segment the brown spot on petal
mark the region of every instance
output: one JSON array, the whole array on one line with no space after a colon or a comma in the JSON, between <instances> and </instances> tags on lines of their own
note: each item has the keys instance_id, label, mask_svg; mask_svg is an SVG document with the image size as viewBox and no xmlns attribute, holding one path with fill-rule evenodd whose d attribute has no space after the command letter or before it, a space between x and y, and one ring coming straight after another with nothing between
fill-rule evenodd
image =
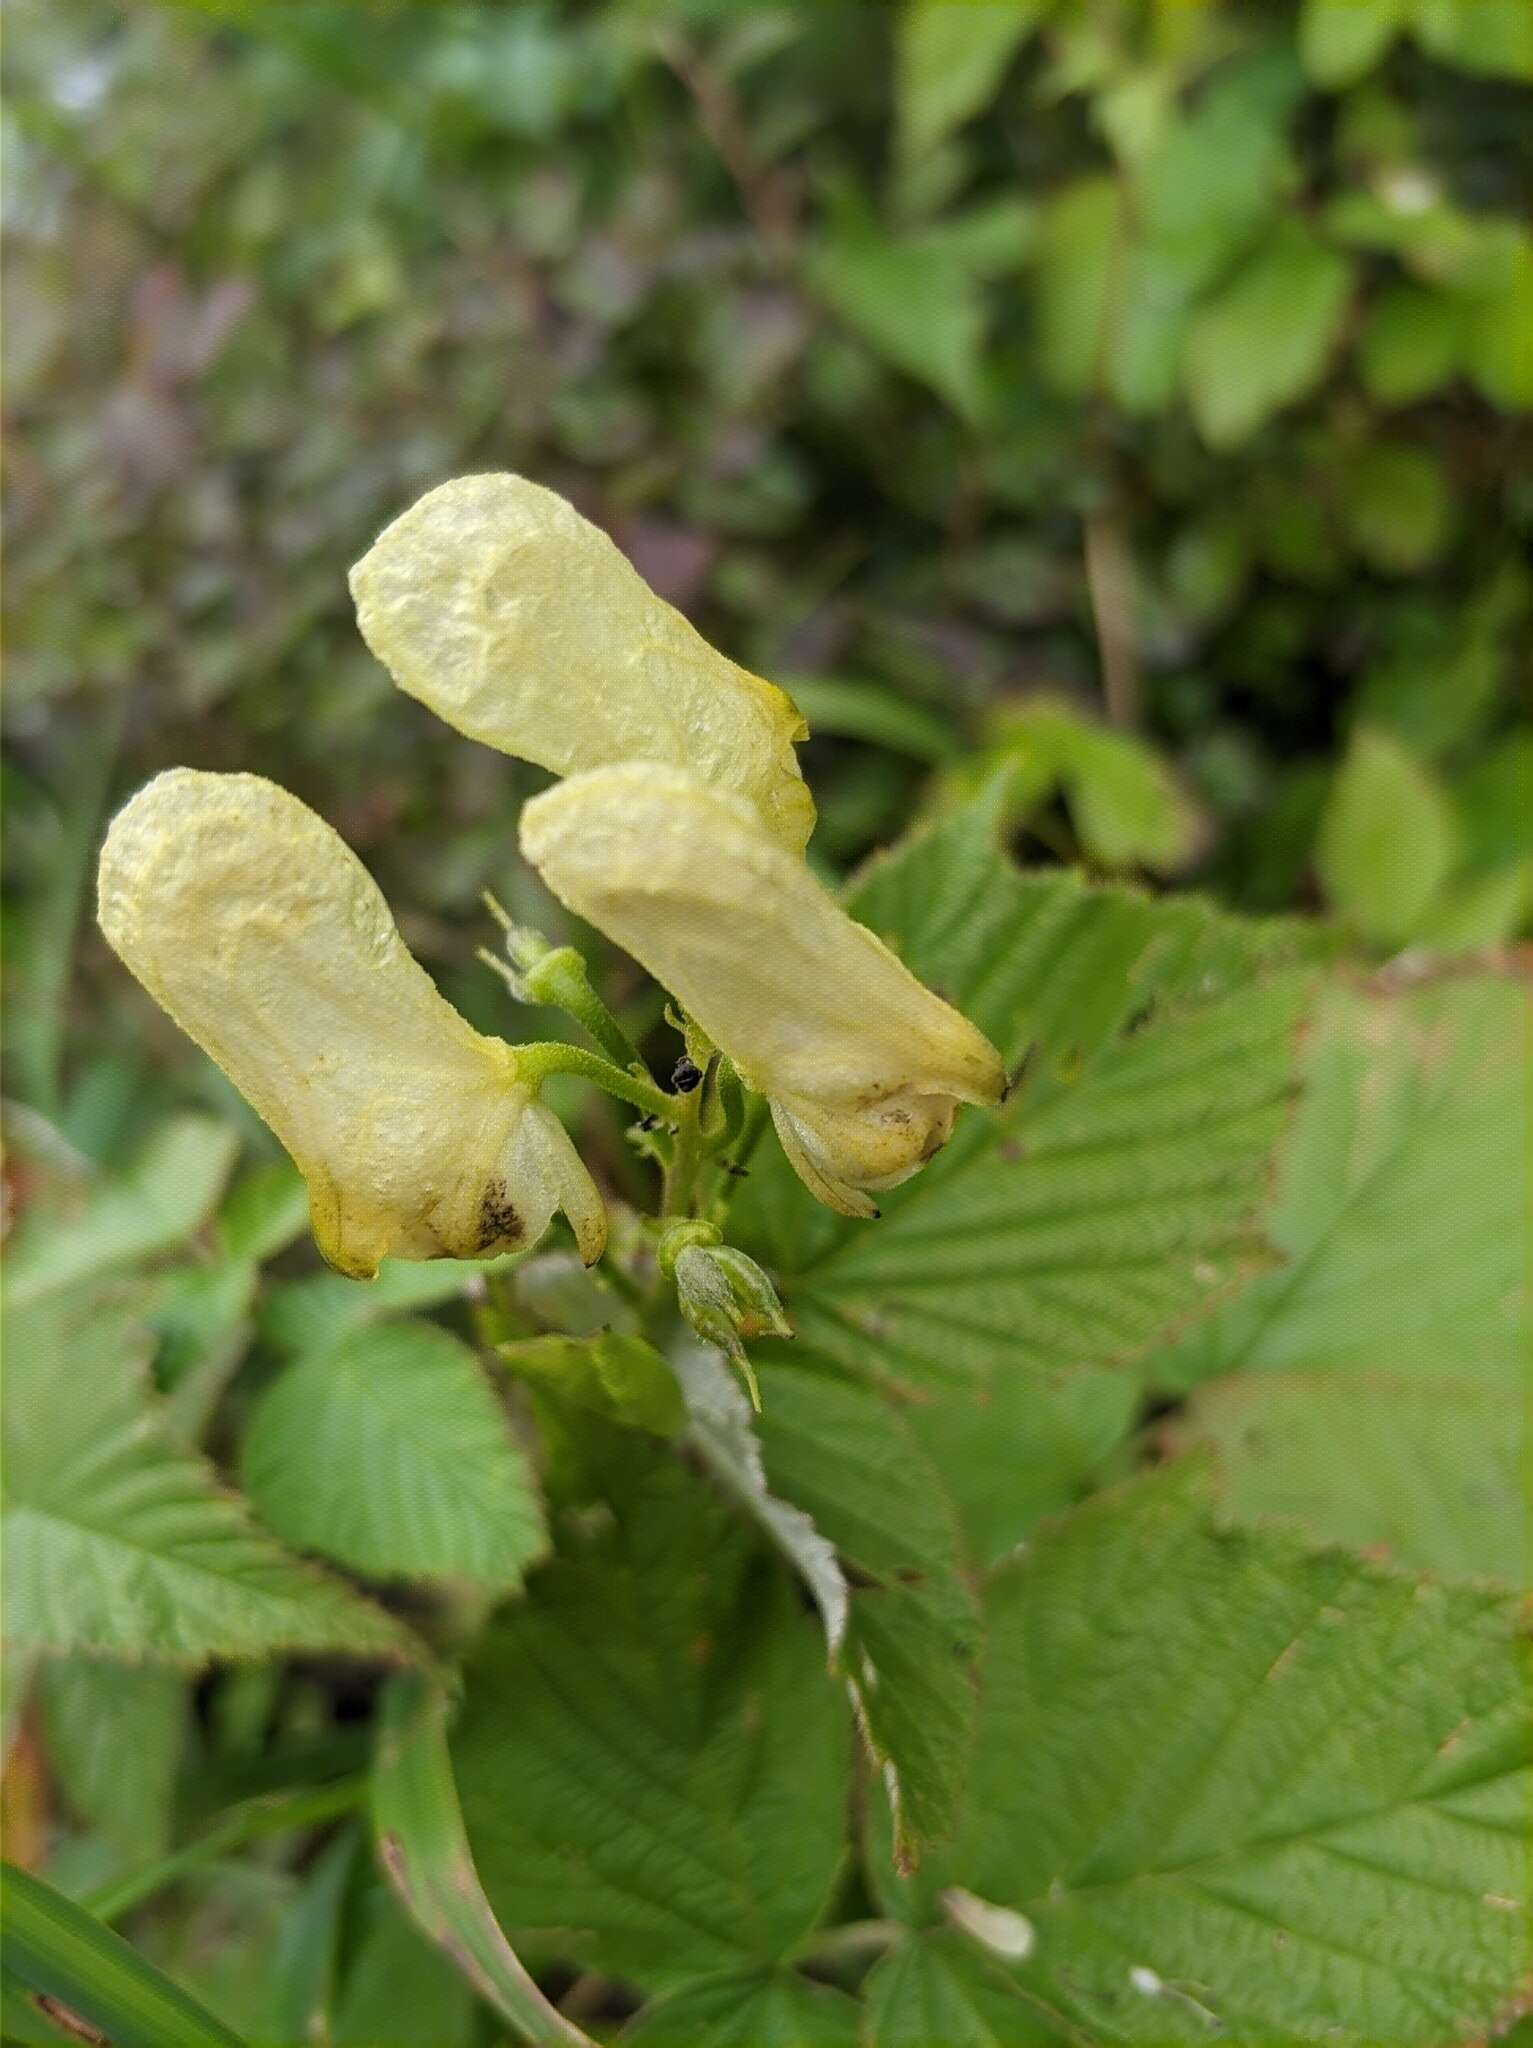
<instances>
[{"instance_id":1,"label":"brown spot on petal","mask_svg":"<svg viewBox=\"0 0 1533 2048\"><path fill-rule=\"evenodd\" d=\"M517 1243L523 1235L523 1228L518 1213L510 1200L504 1182L494 1181L487 1185L482 1196L476 1236L476 1249L483 1252L498 1244Z\"/></svg>"}]
</instances>

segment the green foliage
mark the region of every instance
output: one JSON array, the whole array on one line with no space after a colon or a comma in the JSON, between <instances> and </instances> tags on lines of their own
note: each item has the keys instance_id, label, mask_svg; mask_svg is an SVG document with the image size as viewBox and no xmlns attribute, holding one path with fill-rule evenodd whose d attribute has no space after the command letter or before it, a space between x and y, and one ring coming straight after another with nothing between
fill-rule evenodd
<instances>
[{"instance_id":1,"label":"green foliage","mask_svg":"<svg viewBox=\"0 0 1533 2048\"><path fill-rule=\"evenodd\" d=\"M187 1115L162 1124L123 1172L103 1175L87 1186L82 1200L52 1213L45 1208L34 1210L16 1236L8 1255L8 1299L15 1308L180 1245L208 1218L226 1182L238 1150L237 1134L214 1119Z\"/></svg>"},{"instance_id":2,"label":"green foliage","mask_svg":"<svg viewBox=\"0 0 1533 2048\"><path fill-rule=\"evenodd\" d=\"M691 2048L856 2048L860 2040L858 2005L843 1992L779 1970L705 1980L674 1996L656 2001L625 2035L625 2043L664 2048L683 2041Z\"/></svg>"},{"instance_id":3,"label":"green foliage","mask_svg":"<svg viewBox=\"0 0 1533 2048\"><path fill-rule=\"evenodd\" d=\"M1145 736L1170 751L1210 818L1202 851L1214 886L1248 908L1282 907L1302 888L1315 820L1299 779L1422 602L1457 645L1483 579L1527 555L1529 514L1505 417L1533 406L1533 246L1524 223L1527 10L1520 0L1306 0L1161 8L915 0L895 10L688 8L661 34L649 6L373 10L363 37L346 2L236 10L50 10L31 0L12 29L12 152L30 203L12 241L11 396L30 454L10 551L16 769L10 797L18 1086L50 1107L65 973L105 775L121 790L202 745L322 797L386 885L438 913L425 936L443 962L485 882L506 894L514 831L500 781L413 717L380 716L389 687L356 638L337 573L428 479L488 466L567 483L724 647L763 674L865 680L965 742L999 684L1024 675L1092 704L1102 619L1089 586L1081 519L1105 510L1121 525L1134 579L1127 603ZM820 750L824 843L846 858L890 837L911 806L913 769L892 737L873 760ZM1529 620L1527 584L1457 744L1467 769L1528 716L1513 651ZM1190 603L1176 566L1212 522L1237 564L1216 607ZM184 113L172 139L155 117L168 93ZM83 310L64 295L88 268L97 284Z\"/></svg>"},{"instance_id":4,"label":"green foliage","mask_svg":"<svg viewBox=\"0 0 1533 2048\"><path fill-rule=\"evenodd\" d=\"M1343 1553L1309 1553L1273 1535L1220 1535L1211 1529L1199 1477L1186 1469L1104 1494L992 1578L979 1739L960 1836L907 1887L880 1886L890 1907L917 1926L941 1922L954 1884L1025 1919L1033 1937L1027 1956L989 1969L1020 2011L980 2039L1035 2040L1042 2011L1065 2038L1166 2043L1222 2037L1251 2045L1319 2033L1350 2042L1439 2040L1491 2022L1521 1952L1522 1822L1533 1763L1524 1661L1504 1595L1387 1575Z\"/></svg>"},{"instance_id":5,"label":"green foliage","mask_svg":"<svg viewBox=\"0 0 1533 2048\"><path fill-rule=\"evenodd\" d=\"M560 1400L664 1438L677 1435L686 1421L686 1404L675 1372L664 1356L644 1339L617 1331L602 1331L584 1339L551 1334L516 1340L498 1347L498 1354L513 1374L556 1394Z\"/></svg>"},{"instance_id":6,"label":"green foliage","mask_svg":"<svg viewBox=\"0 0 1533 2048\"><path fill-rule=\"evenodd\" d=\"M127 1943L33 1875L4 1865L4 1915L7 1931L5 1993L27 2013L28 2040L57 2038L56 2033L29 2031L37 2025L35 2000L40 1994L77 2019L60 2030L79 2037L82 2024L129 2048L239 2048L239 2038L183 1991L141 1959Z\"/></svg>"},{"instance_id":7,"label":"green foliage","mask_svg":"<svg viewBox=\"0 0 1533 2048\"><path fill-rule=\"evenodd\" d=\"M130 1305L104 1292L69 1292L10 1308L6 1332L5 1532L7 1637L54 1652L81 1650L197 1666L214 1657L268 1656L285 1650L320 1649L396 1659L414 1654L407 1631L343 1585L289 1556L260 1532L240 1503L221 1490L206 1462L174 1447L160 1431L147 1378L145 1337Z\"/></svg>"},{"instance_id":8,"label":"green foliage","mask_svg":"<svg viewBox=\"0 0 1533 2048\"><path fill-rule=\"evenodd\" d=\"M528 1603L503 1611L470 1664L452 1753L472 1847L488 1897L507 1932L656 1990L782 1956L825 1912L843 1855L848 1735L841 1699L823 1669L823 1652L783 1573L757 1554L737 1523L679 1468L641 1469L613 1527L572 1544L535 1582Z\"/></svg>"},{"instance_id":9,"label":"green foliage","mask_svg":"<svg viewBox=\"0 0 1533 2048\"><path fill-rule=\"evenodd\" d=\"M1132 1384L1125 1368L1192 1309L1261 1256L1254 1223L1289 1087L1287 1050L1305 985L1296 935L1242 927L1190 902L1172 909L1120 891L1083 889L1069 877L1019 875L994 841L1004 782L941 831L919 838L872 870L852 904L921 974L982 1023L1008 1058L1027 1060L1007 1114L964 1129L915 1181L885 1197L877 1230L826 1216L775 1160L738 1200L736 1225L774 1265L812 1371L766 1369L763 1432L773 1487L812 1515L855 1570L849 1667L872 1744L896 1775L903 1854L947 1832L965 1771L980 1628L962 1573L972 1555L987 1561L1023 1538L1039 1508L1070 1500L1131 1421Z\"/></svg>"},{"instance_id":10,"label":"green foliage","mask_svg":"<svg viewBox=\"0 0 1533 2048\"><path fill-rule=\"evenodd\" d=\"M1352 278L1347 262L1296 223L1286 223L1195 318L1188 333L1186 368L1188 397L1200 429L1215 448L1230 447L1249 439L1275 412L1303 397L1320 379L1345 317Z\"/></svg>"},{"instance_id":11,"label":"green foliage","mask_svg":"<svg viewBox=\"0 0 1533 2048\"><path fill-rule=\"evenodd\" d=\"M373 1775L372 1806L380 1858L394 1888L419 1927L451 1957L464 1976L525 2041L552 2045L584 2043L586 2037L556 2014L507 1944L481 1889L465 1834L446 1743L444 1698L417 1678L402 1678L392 1682L383 1708L378 1761ZM376 2007L394 1968L388 1953L390 1920L383 1918L373 1980L351 1981L352 2024L361 2023L354 2006ZM385 2003L372 2026L391 2023ZM418 1987L419 1973L411 1974L404 1988L412 1993ZM439 1969L426 1973L428 1985L441 1984Z\"/></svg>"},{"instance_id":12,"label":"green foliage","mask_svg":"<svg viewBox=\"0 0 1533 2048\"><path fill-rule=\"evenodd\" d=\"M275 1532L298 1548L314 1550L373 1577L460 1579L496 1592L515 1587L547 1542L533 1477L473 1353L450 1333L414 1318L367 1327L287 1367L262 1396L249 1421L242 1449L242 1481L259 1515Z\"/></svg>"},{"instance_id":13,"label":"green foliage","mask_svg":"<svg viewBox=\"0 0 1533 2048\"><path fill-rule=\"evenodd\" d=\"M1015 0L1015 5L980 5L961 0L915 0L898 14L894 97L901 147L914 160L945 142L950 134L992 102L1009 64L1046 9L1046 0Z\"/></svg>"},{"instance_id":14,"label":"green foliage","mask_svg":"<svg viewBox=\"0 0 1533 2048\"><path fill-rule=\"evenodd\" d=\"M1360 728L1339 770L1322 820L1316 851L1317 870L1329 900L1363 935L1384 946L1400 944L1418 929L1438 898L1454 863L1454 824L1446 799L1431 777L1400 742L1382 732Z\"/></svg>"},{"instance_id":15,"label":"green foliage","mask_svg":"<svg viewBox=\"0 0 1533 2048\"><path fill-rule=\"evenodd\" d=\"M1388 1551L1409 1564L1525 1582L1529 1555L1525 1444L1529 1316L1524 1291L1530 1170L1527 1137L1529 1002L1525 988L1484 977L1373 997L1339 992L1326 1000L1307 1050L1304 1105L1284 1149L1280 1192L1267 1226L1285 1261L1153 1366L1154 1377L1200 1385L1181 1432L1216 1442L1229 1505L1236 1513L1296 1517L1319 1535Z\"/></svg>"},{"instance_id":16,"label":"green foliage","mask_svg":"<svg viewBox=\"0 0 1533 2048\"><path fill-rule=\"evenodd\" d=\"M24 0L9 21L10 662L7 707L7 1850L58 1887L8 1932L8 1972L51 1931L60 1997L116 2039L566 2041L996 2048L1123 2042L1442 2044L1500 2037L1527 1991L1527 1713L1528 1006L1515 943L1533 927L1532 500L1518 466L1533 393L1533 239L1525 223L1531 14L1521 0L1205 0L1200 6L905 0L893 9L616 5L50 7ZM817 1208L763 1136L720 1224L781 1292L795 1335L751 1344L763 1410L658 1286L650 1161L574 1086L550 1089L612 1201L611 1249L589 1275L558 1238L524 1259L386 1265L367 1287L318 1269L302 1184L204 1062L188 1062L90 934L90 862L112 803L170 761L250 768L300 788L359 847L451 996L486 1030L541 1036L472 968L480 888L577 945L514 852L525 771L446 736L397 695L356 638L342 571L427 483L499 467L566 489L721 648L800 699L826 879L896 841L850 884L853 911L998 1042L1017 1084L862 1223ZM675 1054L659 991L594 947L592 977L660 1075ZM23 1980L7 1975L0 2032L57 2039ZM1144 870L1202 892L1150 896Z\"/></svg>"},{"instance_id":17,"label":"green foliage","mask_svg":"<svg viewBox=\"0 0 1533 2048\"><path fill-rule=\"evenodd\" d=\"M187 1690L178 1672L153 1665L122 1666L78 1656L53 1660L43 1670L40 1691L46 1743L66 1785L71 1803L126 1858L164 1853L171 1833L174 1781L187 1736Z\"/></svg>"}]
</instances>

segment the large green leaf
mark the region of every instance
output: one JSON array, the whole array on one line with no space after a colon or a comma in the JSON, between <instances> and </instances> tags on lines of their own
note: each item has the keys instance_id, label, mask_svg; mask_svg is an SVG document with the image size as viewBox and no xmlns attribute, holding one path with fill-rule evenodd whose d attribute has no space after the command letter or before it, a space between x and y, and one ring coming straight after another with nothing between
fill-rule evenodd
<instances>
[{"instance_id":1,"label":"large green leaf","mask_svg":"<svg viewBox=\"0 0 1533 2048\"><path fill-rule=\"evenodd\" d=\"M859 2048L859 2005L843 1992L779 1969L706 1980L648 2008L622 2036L624 2048L757 2048Z\"/></svg>"},{"instance_id":2,"label":"large green leaf","mask_svg":"<svg viewBox=\"0 0 1533 2048\"><path fill-rule=\"evenodd\" d=\"M678 1340L674 1347L675 1371L689 1411L688 1445L719 1488L745 1510L799 1574L820 1611L831 1665L838 1664L844 1647L849 1611L848 1586L834 1547L804 1508L772 1492L756 1427L756 1416L731 1363L718 1348L699 1341Z\"/></svg>"},{"instance_id":3,"label":"large green leaf","mask_svg":"<svg viewBox=\"0 0 1533 2048\"><path fill-rule=\"evenodd\" d=\"M240 1501L220 1489L206 1463L173 1447L163 1433L147 1384L147 1338L130 1301L99 1291L73 1291L11 1306L6 1319L5 1514L7 1635L52 1651L84 1650L198 1666L214 1656L249 1657L290 1649L331 1650L394 1658L413 1654L409 1632L339 1582L291 1557L257 1528Z\"/></svg>"},{"instance_id":4,"label":"large green leaf","mask_svg":"<svg viewBox=\"0 0 1533 2048\"><path fill-rule=\"evenodd\" d=\"M1385 996L1335 991L1321 1009L1308 1052L1305 1102L1284 1152L1279 1197L1268 1225L1287 1260L1153 1365L1152 1375L1170 1385L1203 1381L1178 1434L1216 1442L1231 1506L1240 1513L1299 1515L1321 1534L1363 1544L1384 1544L1405 1561L1452 1571L1525 1575L1531 1554L1525 1458L1530 1334L1527 1271L1532 1156L1527 1113L1533 1081L1533 1013L1525 986L1482 976Z\"/></svg>"},{"instance_id":5,"label":"large green leaf","mask_svg":"<svg viewBox=\"0 0 1533 2048\"><path fill-rule=\"evenodd\" d=\"M817 1532L833 1541L853 1580L844 1663L870 1744L885 1768L897 1815L900 1852L907 1859L953 1825L972 1736L980 1623L975 1601L962 1576L965 1565L957 1511L936 1467L919 1447L904 1415L871 1390L808 1358L790 1367L762 1363L763 1410L760 1427L767 1474L775 1491L809 1512Z\"/></svg>"},{"instance_id":6,"label":"large green leaf","mask_svg":"<svg viewBox=\"0 0 1533 2048\"><path fill-rule=\"evenodd\" d=\"M1089 1368L1127 1364L1263 1254L1255 1223L1291 1083L1289 1047L1309 977L1294 961L1307 942L1290 927L1242 924L1190 899L1158 904L1130 890L1091 888L1069 873L1020 874L994 844L995 792L871 870L850 905L921 975L991 1034L1009 1061L1028 1060L1006 1109L994 1115L965 1111L952 1142L919 1176L884 1197L880 1222L847 1221L816 1207L774 1156L763 1156L738 1201L731 1228L775 1268L800 1337L814 1351L908 1404L919 1436L932 1409L964 1402L996 1443L1013 1444L1012 1396L1053 1389Z\"/></svg>"},{"instance_id":7,"label":"large green leaf","mask_svg":"<svg viewBox=\"0 0 1533 2048\"><path fill-rule=\"evenodd\" d=\"M1434 2048L1486 2032L1522 1986L1528 1955L1526 1817L1533 1784L1533 1713L1517 1603L1488 1592L1388 1573L1341 1552L1316 1553L1272 1532L1220 1533L1211 1525L1202 1475L1185 1466L1094 1498L992 1579L979 1741L959 1841L902 1887L876 1854L872 1872L891 1909L921 1924L957 1917L1022 1999L1013 2029L989 2006L990 2039L1036 2041L1039 2006L1094 2042L1270 2044L1303 2039Z\"/></svg>"},{"instance_id":8,"label":"large green leaf","mask_svg":"<svg viewBox=\"0 0 1533 2048\"><path fill-rule=\"evenodd\" d=\"M1291 965L1295 934L1227 920L1190 899L1163 905L1128 890L1089 888L1067 873L1022 876L998 849L995 826L1007 795L999 783L951 822L874 867L851 901L854 910L994 1037L1010 1062L1032 1053L1024 1080L999 1116L967 1112L952 1143L867 1226L817 1209L775 1157L763 1157L739 1199L731 1229L775 1268L799 1337L792 1367L763 1349L764 1439L773 1491L808 1510L851 1568L853 1675L873 1745L899 1778L903 1854L944 1833L966 1770L979 1621L962 1575L1020 1542L1039 1512L1068 1503L1131 1425L1137 1394L1131 1363L1263 1253L1254 1225L1289 1092L1289 1045L1307 977Z\"/></svg>"},{"instance_id":9,"label":"large green leaf","mask_svg":"<svg viewBox=\"0 0 1533 2048\"><path fill-rule=\"evenodd\" d=\"M472 1350L439 1326L413 1319L359 1328L333 1346L288 1367L264 1393L250 1420L243 1447L242 1477L258 1513L281 1537L374 1576L458 1579L496 1590L513 1588L546 1545L542 1513L529 1464Z\"/></svg>"},{"instance_id":10,"label":"large green leaf","mask_svg":"<svg viewBox=\"0 0 1533 2048\"><path fill-rule=\"evenodd\" d=\"M631 1437L630 1481L610 1526L582 1522L559 1560L534 1578L527 1602L502 1613L471 1662L452 1753L474 1857L493 1909L512 1940L659 1991L681 1987L695 1975L743 1969L780 1957L823 1913L843 1855L850 1727L842 1693L825 1672L823 1646L784 1569L759 1550L754 1534L677 1463L641 1463L641 1439Z\"/></svg>"},{"instance_id":11,"label":"large green leaf","mask_svg":"<svg viewBox=\"0 0 1533 2048\"><path fill-rule=\"evenodd\" d=\"M1072 2038L1026 1998L1016 1983L970 1942L945 1930L904 1940L873 1968L865 1986L868 2040L882 2048L1020 2048L1052 2048Z\"/></svg>"}]
</instances>

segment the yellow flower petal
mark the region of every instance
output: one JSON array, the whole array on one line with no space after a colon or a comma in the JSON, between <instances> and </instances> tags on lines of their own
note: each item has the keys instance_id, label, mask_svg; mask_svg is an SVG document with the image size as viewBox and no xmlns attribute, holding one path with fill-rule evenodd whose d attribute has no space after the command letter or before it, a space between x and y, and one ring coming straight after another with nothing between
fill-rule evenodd
<instances>
[{"instance_id":1,"label":"yellow flower petal","mask_svg":"<svg viewBox=\"0 0 1533 2048\"><path fill-rule=\"evenodd\" d=\"M564 775L619 761L646 760L687 767L711 786L737 791L756 807L774 839L796 852L813 830L814 807L793 749L808 730L786 694L716 653L681 615L652 592L609 538L560 496L517 475L491 474L461 478L434 489L388 527L350 574L362 635L401 687L469 737Z\"/></svg>"},{"instance_id":2,"label":"yellow flower petal","mask_svg":"<svg viewBox=\"0 0 1533 2048\"><path fill-rule=\"evenodd\" d=\"M788 1158L817 1197L851 1213L872 1213L862 1190L889 1187L909 1176L947 1139L959 1102L995 1103L1004 1091L1004 1072L998 1052L974 1026L919 982L878 938L847 915L796 858L769 839L749 806L672 768L636 763L588 771L532 799L522 813L522 850L561 900L640 960L735 1063L748 1084L769 1097Z\"/></svg>"},{"instance_id":3,"label":"yellow flower petal","mask_svg":"<svg viewBox=\"0 0 1533 2048\"><path fill-rule=\"evenodd\" d=\"M111 824L99 865L101 929L125 963L168 1013L218 1063L291 1152L308 1183L315 1234L330 1263L355 1277L371 1277L381 1258L481 1257L532 1243L561 1206L570 1216L587 1261L600 1255L605 1224L599 1196L563 1128L519 1080L514 1049L475 1032L446 1001L404 946L377 886L340 838L298 799L259 777L174 769L137 794Z\"/></svg>"}]
</instances>

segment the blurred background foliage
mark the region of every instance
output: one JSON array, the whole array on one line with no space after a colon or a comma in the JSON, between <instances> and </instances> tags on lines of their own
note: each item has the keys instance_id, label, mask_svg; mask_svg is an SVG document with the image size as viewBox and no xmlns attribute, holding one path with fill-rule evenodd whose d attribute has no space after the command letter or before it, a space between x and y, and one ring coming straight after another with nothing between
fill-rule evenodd
<instances>
[{"instance_id":1,"label":"blurred background foliage","mask_svg":"<svg viewBox=\"0 0 1533 2048\"><path fill-rule=\"evenodd\" d=\"M515 896L516 766L456 738L393 690L356 635L343 574L383 524L428 485L464 469L514 467L570 493L726 650L797 691L816 733L806 761L823 808L816 858L838 869L998 763L1011 763L1023 852L1175 878L1256 910L1328 902L1371 944L1490 945L1523 931L1533 902L1529 418L1533 400L1533 11L1517 0L1012 0L1007 4L370 5L224 0L189 8L20 0L8 9L9 917L14 1095L55 1111L67 1031L93 1031L103 1005L159 1032L91 942L86 983L66 1011L68 965L102 810L171 761L271 773L320 807L375 868L417 947L453 982L485 883ZM131 1060L115 1084L125 1107L145 1100ZM452 991L485 1017L486 977Z\"/></svg>"}]
</instances>

